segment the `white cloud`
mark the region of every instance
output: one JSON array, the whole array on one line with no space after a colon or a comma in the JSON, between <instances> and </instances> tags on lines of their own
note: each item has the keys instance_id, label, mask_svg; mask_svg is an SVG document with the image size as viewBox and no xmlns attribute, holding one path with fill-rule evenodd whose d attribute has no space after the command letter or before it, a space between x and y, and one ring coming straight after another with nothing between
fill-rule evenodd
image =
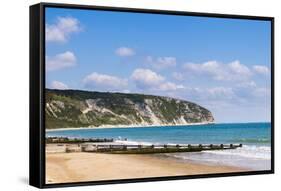
<instances>
[{"instance_id":1,"label":"white cloud","mask_svg":"<svg viewBox=\"0 0 281 191\"><path fill-rule=\"evenodd\" d=\"M270 74L270 70L267 66L259 65L255 65L254 64L253 69L257 74L268 75Z\"/></svg>"},{"instance_id":2,"label":"white cloud","mask_svg":"<svg viewBox=\"0 0 281 191\"><path fill-rule=\"evenodd\" d=\"M137 87L138 88L144 90L164 91L173 91L186 88L182 85L178 85L174 83L166 81L165 82L165 78L159 74L148 69L137 68L133 73L132 72L131 78L135 83Z\"/></svg>"},{"instance_id":3,"label":"white cloud","mask_svg":"<svg viewBox=\"0 0 281 191\"><path fill-rule=\"evenodd\" d=\"M74 54L75 53L69 52L71 51L66 51L66 52L58 54L53 57L50 57L46 56L46 70L48 71L52 71L59 70L65 68L72 67L76 65L76 58Z\"/></svg>"},{"instance_id":4,"label":"white cloud","mask_svg":"<svg viewBox=\"0 0 281 191\"><path fill-rule=\"evenodd\" d=\"M254 81L248 81L250 82L245 82L237 84L234 88L233 86L233 88L235 92L235 94L243 99L248 100L246 101L251 102L256 98L267 98L268 91L267 93L268 88L265 86L261 86L257 85Z\"/></svg>"},{"instance_id":5,"label":"white cloud","mask_svg":"<svg viewBox=\"0 0 281 191\"><path fill-rule=\"evenodd\" d=\"M69 37L72 33L76 33L82 30L79 22L78 19L71 17L58 17L56 23L54 24L46 24L46 41L49 42L66 42L69 38Z\"/></svg>"},{"instance_id":6,"label":"white cloud","mask_svg":"<svg viewBox=\"0 0 281 191\"><path fill-rule=\"evenodd\" d=\"M160 85L160 83L164 82L165 78L158 74L148 69L147 69L137 68L139 69L135 69L131 76L131 77L136 84L140 89L145 89L150 87L154 87Z\"/></svg>"},{"instance_id":7,"label":"white cloud","mask_svg":"<svg viewBox=\"0 0 281 191\"><path fill-rule=\"evenodd\" d=\"M189 63L184 64L184 69L192 74L205 74L211 76L213 79L218 80L222 80L226 74L225 73L225 72L221 67L219 63L215 61L209 61L201 64Z\"/></svg>"},{"instance_id":8,"label":"white cloud","mask_svg":"<svg viewBox=\"0 0 281 191\"><path fill-rule=\"evenodd\" d=\"M155 88L161 91L173 91L181 89L182 89L186 88L182 85L178 85L174 83L170 82L167 82L160 84L159 87L157 87Z\"/></svg>"},{"instance_id":9,"label":"white cloud","mask_svg":"<svg viewBox=\"0 0 281 191\"><path fill-rule=\"evenodd\" d=\"M59 89L63 90L64 89L68 89L68 86L65 84L59 81L52 81L51 86L50 84L50 88L55 89Z\"/></svg>"},{"instance_id":10,"label":"white cloud","mask_svg":"<svg viewBox=\"0 0 281 191\"><path fill-rule=\"evenodd\" d=\"M123 89L125 90L122 90L119 92L124 93L131 93L131 91L127 89Z\"/></svg>"},{"instance_id":11,"label":"white cloud","mask_svg":"<svg viewBox=\"0 0 281 191\"><path fill-rule=\"evenodd\" d=\"M249 81L247 82L243 82L236 85L236 87L241 88L253 88L257 87L256 83L253 81Z\"/></svg>"},{"instance_id":12,"label":"white cloud","mask_svg":"<svg viewBox=\"0 0 281 191\"><path fill-rule=\"evenodd\" d=\"M85 77L83 80L84 85L89 88L96 88L100 90L108 90L110 91L121 90L127 87L128 83L127 79L123 79L118 77L104 74L100 74L95 72Z\"/></svg>"},{"instance_id":13,"label":"white cloud","mask_svg":"<svg viewBox=\"0 0 281 191\"><path fill-rule=\"evenodd\" d=\"M249 68L245 65L241 65L239 61L235 61L227 64L223 64L216 61L209 61L201 64L188 63L184 64L183 68L191 74L199 74L208 76L215 80L220 81L243 81L247 80L251 77L252 73Z\"/></svg>"},{"instance_id":14,"label":"white cloud","mask_svg":"<svg viewBox=\"0 0 281 191\"><path fill-rule=\"evenodd\" d=\"M153 57L149 56L147 56L146 59L146 61L150 64L155 68L158 69L162 69L171 67L175 67L176 65L176 58L174 57L159 57L155 59Z\"/></svg>"},{"instance_id":15,"label":"white cloud","mask_svg":"<svg viewBox=\"0 0 281 191\"><path fill-rule=\"evenodd\" d=\"M185 87L179 91L180 90L174 91L175 95L174 96L185 100L192 101L199 104L208 105L211 103L218 102L228 104L236 104L238 98L235 93L234 89L230 87L219 86L216 86L212 87L206 87L208 88L202 87ZM219 107L218 104L217 107Z\"/></svg>"},{"instance_id":16,"label":"white cloud","mask_svg":"<svg viewBox=\"0 0 281 191\"><path fill-rule=\"evenodd\" d=\"M116 52L116 55L123 57L129 57L135 55L135 51L131 48L125 47L118 47L120 48L116 49L115 54Z\"/></svg>"},{"instance_id":17,"label":"white cloud","mask_svg":"<svg viewBox=\"0 0 281 191\"><path fill-rule=\"evenodd\" d=\"M202 87L185 87L182 92L177 91L177 96L188 100L192 100L196 102L201 103L207 104L216 102L222 104L229 105L254 105L259 103L264 102L265 99L270 100L269 96L271 91L264 87L258 87L253 81L248 83L244 83L237 85L233 87L217 86L204 88Z\"/></svg>"},{"instance_id":18,"label":"white cloud","mask_svg":"<svg viewBox=\"0 0 281 191\"><path fill-rule=\"evenodd\" d=\"M251 76L251 74L252 74L250 70L247 66L240 64L240 62L239 61L236 61L232 62L228 64L227 63L227 67L231 70L230 71L229 73L234 76L237 77L239 76L243 78L244 77L248 78L247 77Z\"/></svg>"},{"instance_id":19,"label":"white cloud","mask_svg":"<svg viewBox=\"0 0 281 191\"><path fill-rule=\"evenodd\" d=\"M235 95L232 88L228 87L216 87L212 88L208 88L207 90L208 98L215 99L231 99L235 97Z\"/></svg>"}]
</instances>

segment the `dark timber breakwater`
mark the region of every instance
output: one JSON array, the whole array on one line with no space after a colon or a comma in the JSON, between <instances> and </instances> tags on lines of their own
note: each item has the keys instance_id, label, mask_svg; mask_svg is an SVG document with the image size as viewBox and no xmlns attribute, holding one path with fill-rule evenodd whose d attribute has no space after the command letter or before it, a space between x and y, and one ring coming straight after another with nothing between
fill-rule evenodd
<instances>
[{"instance_id":1,"label":"dark timber breakwater","mask_svg":"<svg viewBox=\"0 0 281 191\"><path fill-rule=\"evenodd\" d=\"M198 152L212 150L220 150L235 149L243 146L241 144L154 144L150 145L124 144L120 144L116 143L113 139L94 139L96 138L88 139L80 139L76 138L72 139L60 137L50 137L46 138L47 148L47 153L49 149L55 146L60 148L58 152L90 152L101 153L124 154L146 154L163 153L186 152Z\"/></svg>"},{"instance_id":2,"label":"dark timber breakwater","mask_svg":"<svg viewBox=\"0 0 281 191\"><path fill-rule=\"evenodd\" d=\"M235 149L239 147L242 147L242 144L227 144L229 145L221 144L217 145L211 144L200 144L194 145L195 144L166 145L134 145L126 145L108 144L104 145L100 144L94 145L88 144L90 145L82 145L81 150L81 151L86 152L95 152L106 153L127 154L144 154L163 153L184 152L197 152L209 150L218 150Z\"/></svg>"},{"instance_id":3,"label":"dark timber breakwater","mask_svg":"<svg viewBox=\"0 0 281 191\"><path fill-rule=\"evenodd\" d=\"M76 138L60 137L47 137L46 139L46 143L89 143L93 142L94 143L109 142L113 142L115 140L111 138L112 139L104 138Z\"/></svg>"}]
</instances>

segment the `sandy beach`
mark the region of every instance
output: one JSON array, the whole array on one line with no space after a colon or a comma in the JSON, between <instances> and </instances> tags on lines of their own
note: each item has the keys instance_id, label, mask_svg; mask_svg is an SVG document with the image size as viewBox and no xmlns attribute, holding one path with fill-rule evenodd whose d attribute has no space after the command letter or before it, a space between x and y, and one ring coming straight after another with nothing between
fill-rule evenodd
<instances>
[{"instance_id":1,"label":"sandy beach","mask_svg":"<svg viewBox=\"0 0 281 191\"><path fill-rule=\"evenodd\" d=\"M46 183L56 183L79 182L84 181L107 180L119 179L140 178L148 177L171 176L183 175L204 174L212 173L235 172L240 172L246 170L238 168L225 166L212 166L180 161L168 158L156 157L152 155L141 155L119 154L88 153L81 152L75 153L46 153Z\"/></svg>"}]
</instances>

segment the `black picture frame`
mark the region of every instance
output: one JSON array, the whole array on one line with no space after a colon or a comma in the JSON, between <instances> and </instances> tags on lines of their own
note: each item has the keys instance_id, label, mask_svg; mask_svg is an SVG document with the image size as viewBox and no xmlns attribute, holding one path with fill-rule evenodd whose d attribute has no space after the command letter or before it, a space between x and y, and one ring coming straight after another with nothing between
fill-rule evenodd
<instances>
[{"instance_id":1,"label":"black picture frame","mask_svg":"<svg viewBox=\"0 0 281 191\"><path fill-rule=\"evenodd\" d=\"M98 185L103 184L130 183L135 182L162 181L183 179L206 178L216 177L237 176L247 175L270 174L274 173L274 17L267 17L243 15L209 13L189 12L165 10L143 9L116 7L110 7L87 5L61 4L50 3L41 3L30 6L30 83L30 117L29 150L29 184L36 187L41 188L63 187L70 186ZM45 110L45 33L45 9L46 7L92 10L96 10L122 12L145 13L172 15L193 16L219 18L257 20L271 21L271 126L271 170L227 173L196 175L177 176L146 178L98 181L80 182L48 184L45 183L45 118L44 114Z\"/></svg>"}]
</instances>

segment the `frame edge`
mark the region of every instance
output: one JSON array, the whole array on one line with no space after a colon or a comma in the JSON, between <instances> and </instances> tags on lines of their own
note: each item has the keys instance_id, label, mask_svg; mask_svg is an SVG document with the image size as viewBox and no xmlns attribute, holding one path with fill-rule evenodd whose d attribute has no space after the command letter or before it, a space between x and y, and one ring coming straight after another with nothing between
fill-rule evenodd
<instances>
[{"instance_id":1,"label":"frame edge","mask_svg":"<svg viewBox=\"0 0 281 191\"><path fill-rule=\"evenodd\" d=\"M41 17L40 11L41 4L36 4L29 7L29 49L30 53L29 54L29 62L30 67L29 72L29 87L30 85L29 92L29 185L34 186L38 188L43 188L42 182L41 155L41 141L40 137L41 133L40 122L40 110L41 106L40 99L40 65L37 63L40 63L40 48L41 44L40 41L41 31L40 33Z\"/></svg>"},{"instance_id":2,"label":"frame edge","mask_svg":"<svg viewBox=\"0 0 281 191\"><path fill-rule=\"evenodd\" d=\"M212 13L206 13L182 11L135 8L116 7L104 6L86 5L70 4L48 3L43 2L38 4L30 6L30 181L29 184L39 188L53 188L75 186L103 185L110 184L130 183L145 182L178 180L182 180L198 178L217 178L233 176L256 175L274 174L274 17L262 16L239 15ZM44 177L45 170L42 162L44 157L44 150L43 148L44 144L43 127L44 127L41 114L44 114L44 110L42 110L43 101L41 95L43 87L42 84L42 67L43 53L42 49L44 39L42 38L43 34L42 27L44 25L42 11L47 7L60 8L83 9L101 10L110 11L145 13L180 15L222 18L237 19L262 20L270 21L271 23L271 81L271 99L272 139L272 147L271 170L263 171L251 171L243 173L225 173L213 174L195 175L164 177L133 179L99 181L79 182L75 182L52 184L46 184ZM31 9L38 14L37 19L32 19ZM34 117L37 113L31 112L32 108L38 110L38 119ZM32 125L31 121L35 121L39 120L38 125ZM38 161L33 161L40 164L32 164L31 159L35 159ZM37 95L37 100L32 99L31 97ZM35 141L32 135L37 136ZM34 75L34 71L39 74ZM35 108L34 104L39 104ZM34 153L31 152L36 147ZM34 34L39 36L35 37L34 38ZM33 35L32 31L36 31ZM33 49L35 45L37 48ZM32 179L33 176L37 178ZM35 27L31 25L36 25ZM36 155L35 157L31 155Z\"/></svg>"}]
</instances>

